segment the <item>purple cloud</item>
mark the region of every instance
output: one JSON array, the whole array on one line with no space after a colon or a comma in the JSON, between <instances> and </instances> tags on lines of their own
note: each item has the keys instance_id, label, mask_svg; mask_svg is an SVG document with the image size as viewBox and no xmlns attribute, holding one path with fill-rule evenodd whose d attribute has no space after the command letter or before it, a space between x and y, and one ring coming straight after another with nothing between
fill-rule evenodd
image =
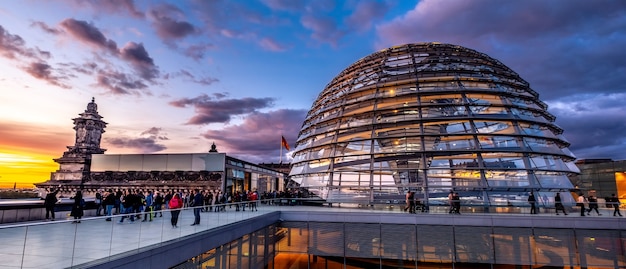
<instances>
[{"instance_id":1,"label":"purple cloud","mask_svg":"<svg viewBox=\"0 0 626 269\"><path fill-rule=\"evenodd\" d=\"M205 94L204 94L195 98L184 98L170 102L169 104L175 107L182 107L193 106L196 114L186 123L192 125L201 125L213 123L228 123L235 116L240 115L244 115L256 112L260 109L271 107L273 104L274 98L255 98L227 99L213 98Z\"/></svg>"},{"instance_id":2,"label":"purple cloud","mask_svg":"<svg viewBox=\"0 0 626 269\"><path fill-rule=\"evenodd\" d=\"M278 162L281 144L281 135L284 136L290 145L294 145L302 123L306 116L308 110L303 110L281 109L282 110L272 111L267 113L255 112L246 117L243 123L239 125L228 126L219 130L209 130L201 135L209 141L216 141L216 145L220 148L228 149L229 155L235 156L253 162ZM287 161L285 157L282 161Z\"/></svg>"},{"instance_id":3,"label":"purple cloud","mask_svg":"<svg viewBox=\"0 0 626 269\"><path fill-rule=\"evenodd\" d=\"M148 135L149 137L150 138L156 140L169 140L168 136L162 135L162 128L155 127L151 127L150 129L144 131L139 135Z\"/></svg>"},{"instance_id":4,"label":"purple cloud","mask_svg":"<svg viewBox=\"0 0 626 269\"><path fill-rule=\"evenodd\" d=\"M33 49L26 46L26 42L22 38L21 36L11 34L0 25L0 55L6 58L13 60L18 60L19 56L38 60L41 59L46 59L51 57L50 52L42 51L37 48Z\"/></svg>"},{"instance_id":5,"label":"purple cloud","mask_svg":"<svg viewBox=\"0 0 626 269\"><path fill-rule=\"evenodd\" d=\"M260 46L264 49L269 51L280 52L287 50L287 47L281 44L270 38L264 38L260 40Z\"/></svg>"},{"instance_id":6,"label":"purple cloud","mask_svg":"<svg viewBox=\"0 0 626 269\"><path fill-rule=\"evenodd\" d=\"M220 81L219 80L219 79L211 77L204 77L198 78L190 72L184 69L172 74L173 77L184 77L188 81L202 85L206 85L207 86Z\"/></svg>"},{"instance_id":7,"label":"purple cloud","mask_svg":"<svg viewBox=\"0 0 626 269\"><path fill-rule=\"evenodd\" d=\"M155 139L149 138L126 138L120 137L110 138L108 137L103 140L108 144L118 148L125 148L136 149L140 153L152 153L162 151L168 148L164 145L158 144Z\"/></svg>"},{"instance_id":8,"label":"purple cloud","mask_svg":"<svg viewBox=\"0 0 626 269\"><path fill-rule=\"evenodd\" d=\"M31 23L32 28L33 27L36 27L40 29L49 34L56 35L61 33L61 31L55 28L49 26L44 22L39 21L35 21Z\"/></svg>"},{"instance_id":9,"label":"purple cloud","mask_svg":"<svg viewBox=\"0 0 626 269\"><path fill-rule=\"evenodd\" d=\"M114 14L125 15L127 14L139 19L144 18L144 14L135 6L134 0L74 0L74 4L78 6L82 6L87 5L95 11L99 13Z\"/></svg>"},{"instance_id":10,"label":"purple cloud","mask_svg":"<svg viewBox=\"0 0 626 269\"><path fill-rule=\"evenodd\" d=\"M123 73L115 71L99 70L97 75L96 80L95 86L106 89L113 94L133 94L138 95L145 92L148 86L141 81L132 79L130 75Z\"/></svg>"},{"instance_id":11,"label":"purple cloud","mask_svg":"<svg viewBox=\"0 0 626 269\"><path fill-rule=\"evenodd\" d=\"M68 89L72 88L61 81L65 78L57 75L53 75L53 69L50 65L45 62L32 62L27 66L22 69L32 76L38 79L43 80L53 85Z\"/></svg>"},{"instance_id":12,"label":"purple cloud","mask_svg":"<svg viewBox=\"0 0 626 269\"><path fill-rule=\"evenodd\" d=\"M113 53L117 53L117 45L113 40L107 39L101 31L92 24L87 22L73 19L64 19L60 24L61 27L73 37L82 42L91 46L108 51Z\"/></svg>"},{"instance_id":13,"label":"purple cloud","mask_svg":"<svg viewBox=\"0 0 626 269\"><path fill-rule=\"evenodd\" d=\"M124 47L120 49L121 58L125 60L130 63L137 72L138 72L139 76L147 80L151 80L158 77L159 73L158 69L155 65L153 59L149 55L141 43L138 44L133 42L128 42Z\"/></svg>"},{"instance_id":14,"label":"purple cloud","mask_svg":"<svg viewBox=\"0 0 626 269\"><path fill-rule=\"evenodd\" d=\"M355 10L344 20L350 29L354 29L361 32L365 31L370 29L373 23L383 18L389 8L384 2L372 1L358 1L355 7L353 9Z\"/></svg>"},{"instance_id":15,"label":"purple cloud","mask_svg":"<svg viewBox=\"0 0 626 269\"><path fill-rule=\"evenodd\" d=\"M332 17L319 15L305 15L301 17L301 22L304 27L312 31L311 37L319 42L323 42L328 43L332 45L336 45L338 40L345 36L346 32L343 30L339 29L337 24Z\"/></svg>"},{"instance_id":16,"label":"purple cloud","mask_svg":"<svg viewBox=\"0 0 626 269\"><path fill-rule=\"evenodd\" d=\"M150 18L152 19L152 24L158 36L167 43L174 39L181 39L198 32L195 26L189 22L180 20L174 17L184 18L185 16L179 8L169 4L162 4L155 7L149 11Z\"/></svg>"}]
</instances>

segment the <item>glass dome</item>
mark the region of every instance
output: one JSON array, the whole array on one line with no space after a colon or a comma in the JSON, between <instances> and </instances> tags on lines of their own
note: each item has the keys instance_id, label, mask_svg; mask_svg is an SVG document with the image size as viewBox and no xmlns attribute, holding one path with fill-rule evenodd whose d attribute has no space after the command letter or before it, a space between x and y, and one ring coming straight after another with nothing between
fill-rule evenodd
<instances>
[{"instance_id":1,"label":"glass dome","mask_svg":"<svg viewBox=\"0 0 626 269\"><path fill-rule=\"evenodd\" d=\"M490 205L523 201L532 190L538 197L552 200L556 191L568 194L564 201L572 200L568 190L573 187L567 176L580 171L573 163L575 157L567 148L569 144L562 135L563 130L554 124L555 117L547 112L547 106L519 75L497 60L477 51L455 45L436 43L418 43L392 47L372 54L351 65L332 80L319 95L309 111L300 131L295 147L290 175L293 181L329 202L343 202L372 203L403 197L408 190L413 190L430 204L447 203L448 192L452 189L473 202Z\"/></svg>"}]
</instances>

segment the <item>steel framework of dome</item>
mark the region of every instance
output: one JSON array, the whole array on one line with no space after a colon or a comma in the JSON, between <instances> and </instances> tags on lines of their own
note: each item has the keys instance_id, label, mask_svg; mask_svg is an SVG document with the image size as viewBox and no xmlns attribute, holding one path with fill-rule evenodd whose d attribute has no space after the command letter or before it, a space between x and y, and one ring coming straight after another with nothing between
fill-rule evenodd
<instances>
[{"instance_id":1,"label":"steel framework of dome","mask_svg":"<svg viewBox=\"0 0 626 269\"><path fill-rule=\"evenodd\" d=\"M393 47L372 54L351 65L332 80L314 102L302 126L294 151L290 177L296 183L330 202L375 202L391 197L398 197L408 190L414 190L420 198L431 204L446 200L449 191L453 189L469 200L490 205L520 201L531 191L542 201L558 192L565 193L564 201L571 200L568 190L573 187L567 175L580 172L573 162L575 157L567 148L569 144L562 135L563 130L554 124L555 117L547 112L547 106L519 75L499 61L479 52L461 46L437 43L417 43Z\"/></svg>"}]
</instances>

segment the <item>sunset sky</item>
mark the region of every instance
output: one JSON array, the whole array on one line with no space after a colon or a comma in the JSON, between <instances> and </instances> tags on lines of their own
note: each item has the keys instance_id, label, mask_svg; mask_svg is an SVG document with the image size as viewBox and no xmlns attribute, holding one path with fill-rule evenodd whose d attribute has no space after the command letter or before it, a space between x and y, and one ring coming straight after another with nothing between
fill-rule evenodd
<instances>
[{"instance_id":1,"label":"sunset sky","mask_svg":"<svg viewBox=\"0 0 626 269\"><path fill-rule=\"evenodd\" d=\"M327 83L352 63L378 50L407 43L433 41L460 45L486 53L519 73L548 105L571 145L570 149L579 159L598 158L626 159L626 1L542 0L509 1L493 0L456 1L362 0L330 1L324 0L184 1L80 0L52 1L0 1L0 187L25 186L47 180L59 166L51 159L61 157L67 146L74 143L73 118L78 117L94 96L100 114L108 124L101 145L110 154L135 153L188 153L207 152L213 142L219 151L250 162L279 162L281 135L293 146L308 109ZM288 161L290 153L283 151L282 161Z\"/></svg>"}]
</instances>

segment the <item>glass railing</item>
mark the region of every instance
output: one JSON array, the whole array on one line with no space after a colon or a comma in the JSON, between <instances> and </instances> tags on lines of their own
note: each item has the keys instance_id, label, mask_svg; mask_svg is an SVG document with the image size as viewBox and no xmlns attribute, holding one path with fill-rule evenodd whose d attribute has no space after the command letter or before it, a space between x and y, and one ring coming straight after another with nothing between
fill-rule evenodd
<instances>
[{"instance_id":1,"label":"glass railing","mask_svg":"<svg viewBox=\"0 0 626 269\"><path fill-rule=\"evenodd\" d=\"M193 234L279 210L278 206L271 206L267 203L258 202L257 210L252 211L248 202L210 206L197 207L204 211L200 213L200 223L194 226L194 207L188 207L181 209L177 227L173 227L171 220L171 211L167 209L158 212L125 214L112 215L107 222L108 216L94 217L88 217L77 220L70 219L53 221L16 224L0 226L0 268L71 268L78 265L96 261L100 263L109 261L114 256L138 253L144 247L157 245ZM239 204L241 210L235 211ZM153 214L151 218L145 214Z\"/></svg>"},{"instance_id":2,"label":"glass railing","mask_svg":"<svg viewBox=\"0 0 626 269\"><path fill-rule=\"evenodd\" d=\"M82 218L78 224L69 215L66 220L5 225L0 226L0 268L69 268L90 262L103 263L124 255L137 253L149 246L157 246L183 237L272 212L281 211L321 211L389 213L406 214L412 210L406 210L403 201L393 204L364 205L345 203L335 203L331 205L318 199L277 198L269 200L257 201L257 211L252 211L249 202L197 207L202 210L199 224L194 225L194 208L188 207L181 209L177 227L172 226L170 210L166 209L158 212L152 212L153 217L146 217L146 213L120 214L111 216L108 222L108 216ZM515 214L530 216L529 207L524 205L511 205L495 207L461 203L460 214ZM449 206L431 204L416 208L415 212L418 216L422 214L449 214ZM539 207L538 213L545 215L554 215L554 208ZM613 209L602 207L600 211L605 216L612 216ZM577 207L568 207L571 216L577 216L580 211Z\"/></svg>"}]
</instances>

